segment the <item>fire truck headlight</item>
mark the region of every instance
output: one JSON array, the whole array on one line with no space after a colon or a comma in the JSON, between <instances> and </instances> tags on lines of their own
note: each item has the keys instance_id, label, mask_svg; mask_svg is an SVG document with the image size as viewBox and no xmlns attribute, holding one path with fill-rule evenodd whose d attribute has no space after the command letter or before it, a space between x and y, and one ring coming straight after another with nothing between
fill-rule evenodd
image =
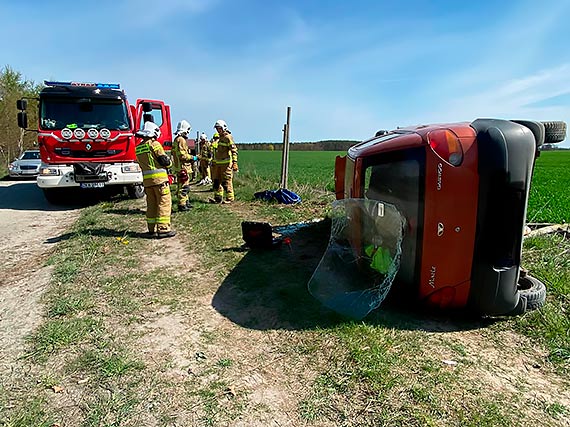
<instances>
[{"instance_id":1,"label":"fire truck headlight","mask_svg":"<svg viewBox=\"0 0 570 427\"><path fill-rule=\"evenodd\" d=\"M61 132L62 137L66 139L70 139L73 135L73 131L72 130L68 128L63 128Z\"/></svg>"},{"instance_id":2,"label":"fire truck headlight","mask_svg":"<svg viewBox=\"0 0 570 427\"><path fill-rule=\"evenodd\" d=\"M83 129L79 128L78 128L74 130L74 136L78 139L83 139L85 136L85 131Z\"/></svg>"},{"instance_id":3,"label":"fire truck headlight","mask_svg":"<svg viewBox=\"0 0 570 427\"><path fill-rule=\"evenodd\" d=\"M94 128L90 128L89 130L88 128L87 134L90 139L95 139L99 136L99 132L98 130Z\"/></svg>"},{"instance_id":4,"label":"fire truck headlight","mask_svg":"<svg viewBox=\"0 0 570 427\"><path fill-rule=\"evenodd\" d=\"M40 171L40 175L46 176L50 176L59 175L60 173L59 169L51 167L42 167Z\"/></svg>"},{"instance_id":5,"label":"fire truck headlight","mask_svg":"<svg viewBox=\"0 0 570 427\"><path fill-rule=\"evenodd\" d=\"M137 164L128 164L122 166L122 172L125 173L137 173L141 172L140 166Z\"/></svg>"},{"instance_id":6,"label":"fire truck headlight","mask_svg":"<svg viewBox=\"0 0 570 427\"><path fill-rule=\"evenodd\" d=\"M104 128L99 131L99 133L100 137L104 139L109 139L111 135L111 133L109 129Z\"/></svg>"}]
</instances>

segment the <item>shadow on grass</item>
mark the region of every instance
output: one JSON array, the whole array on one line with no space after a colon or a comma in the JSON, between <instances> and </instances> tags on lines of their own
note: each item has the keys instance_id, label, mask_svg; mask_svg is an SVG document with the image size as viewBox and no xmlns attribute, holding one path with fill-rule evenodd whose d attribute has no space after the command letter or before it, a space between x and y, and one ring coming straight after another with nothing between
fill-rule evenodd
<instances>
[{"instance_id":1,"label":"shadow on grass","mask_svg":"<svg viewBox=\"0 0 570 427\"><path fill-rule=\"evenodd\" d=\"M259 330L281 329L288 330L302 330L318 328L329 328L353 321L339 315L325 307L309 294L307 285L314 271L317 267L326 249L330 233L330 221L321 221L306 225L289 233L282 232L292 240L290 245L282 245L270 250L249 250L240 262L224 280L212 299L212 306L221 314L235 323L247 328ZM407 305L401 301L395 301L388 299L381 307L368 315L361 323L389 328L443 332L477 329L488 326L494 321L466 317L460 314L451 314L440 315L422 312L416 305ZM232 251L241 252L243 248L222 248L221 253ZM278 231L279 227L274 227L274 231Z\"/></svg>"},{"instance_id":2,"label":"shadow on grass","mask_svg":"<svg viewBox=\"0 0 570 427\"><path fill-rule=\"evenodd\" d=\"M71 232L65 233L59 236L53 237L46 239L44 243L52 244L68 240L75 237L79 235L102 237L117 238L125 238L129 239L133 238L148 239L155 239L146 232L136 232L128 230L124 231L117 230L105 228L95 228L93 229L87 229L83 232L79 233L75 232Z\"/></svg>"},{"instance_id":3,"label":"shadow on grass","mask_svg":"<svg viewBox=\"0 0 570 427\"><path fill-rule=\"evenodd\" d=\"M103 212L107 214L124 215L143 215L147 212L146 211L145 209L135 208L123 208L125 209L117 208L112 208L108 209L105 209Z\"/></svg>"}]
</instances>

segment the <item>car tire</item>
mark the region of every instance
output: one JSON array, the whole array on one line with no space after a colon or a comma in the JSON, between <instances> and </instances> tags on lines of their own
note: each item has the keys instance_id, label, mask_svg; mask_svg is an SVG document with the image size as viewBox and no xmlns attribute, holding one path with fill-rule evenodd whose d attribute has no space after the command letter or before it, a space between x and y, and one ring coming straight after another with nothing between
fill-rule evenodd
<instances>
[{"instance_id":1,"label":"car tire","mask_svg":"<svg viewBox=\"0 0 570 427\"><path fill-rule=\"evenodd\" d=\"M526 311L531 311L542 307L546 300L546 286L541 281L531 276L527 275L519 278L518 285L517 287L520 294L520 297L526 299Z\"/></svg>"},{"instance_id":2,"label":"car tire","mask_svg":"<svg viewBox=\"0 0 570 427\"><path fill-rule=\"evenodd\" d=\"M130 199L139 199L143 197L144 197L145 193L144 188L142 184L134 184L132 185L128 185L127 188L127 193Z\"/></svg>"},{"instance_id":3,"label":"car tire","mask_svg":"<svg viewBox=\"0 0 570 427\"><path fill-rule=\"evenodd\" d=\"M544 143L556 143L560 142L564 140L566 136L566 123L562 121L542 121L545 128L545 138Z\"/></svg>"}]
</instances>

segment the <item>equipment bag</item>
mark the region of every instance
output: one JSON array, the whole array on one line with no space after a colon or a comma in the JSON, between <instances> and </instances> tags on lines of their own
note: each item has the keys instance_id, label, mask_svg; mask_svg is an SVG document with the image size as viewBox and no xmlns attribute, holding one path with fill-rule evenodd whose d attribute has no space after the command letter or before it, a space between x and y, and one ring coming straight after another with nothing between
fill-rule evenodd
<instances>
[{"instance_id":1,"label":"equipment bag","mask_svg":"<svg viewBox=\"0 0 570 427\"><path fill-rule=\"evenodd\" d=\"M295 204L301 202L301 197L295 193L289 190L285 189L280 189L278 190L267 190L255 193L254 196L257 199L268 201L274 201L278 203L287 204Z\"/></svg>"},{"instance_id":2,"label":"equipment bag","mask_svg":"<svg viewBox=\"0 0 570 427\"><path fill-rule=\"evenodd\" d=\"M241 225L242 227L242 236L246 246L252 249L270 249L276 247L281 243L281 239L274 238L271 223L263 222L243 221Z\"/></svg>"}]
</instances>

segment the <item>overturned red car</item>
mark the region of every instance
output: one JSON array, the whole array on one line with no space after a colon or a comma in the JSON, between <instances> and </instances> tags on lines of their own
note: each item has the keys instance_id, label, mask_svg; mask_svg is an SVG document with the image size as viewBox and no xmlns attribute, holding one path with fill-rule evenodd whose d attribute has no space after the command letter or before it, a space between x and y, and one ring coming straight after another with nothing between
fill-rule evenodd
<instances>
[{"instance_id":1,"label":"overturned red car","mask_svg":"<svg viewBox=\"0 0 570 427\"><path fill-rule=\"evenodd\" d=\"M565 139L567 125L563 122L545 122L521 120L479 119L471 122L425 125L378 132L376 136L350 148L346 156L337 157L335 168L335 187L337 199L364 198L393 204L406 219L401 251L400 266L391 291L411 295L423 304L442 309L465 309L481 315L514 315L540 307L544 302L547 291L541 282L521 272L522 245L529 191L535 160L542 144L559 142ZM355 234L353 244L360 239Z\"/></svg>"}]
</instances>

